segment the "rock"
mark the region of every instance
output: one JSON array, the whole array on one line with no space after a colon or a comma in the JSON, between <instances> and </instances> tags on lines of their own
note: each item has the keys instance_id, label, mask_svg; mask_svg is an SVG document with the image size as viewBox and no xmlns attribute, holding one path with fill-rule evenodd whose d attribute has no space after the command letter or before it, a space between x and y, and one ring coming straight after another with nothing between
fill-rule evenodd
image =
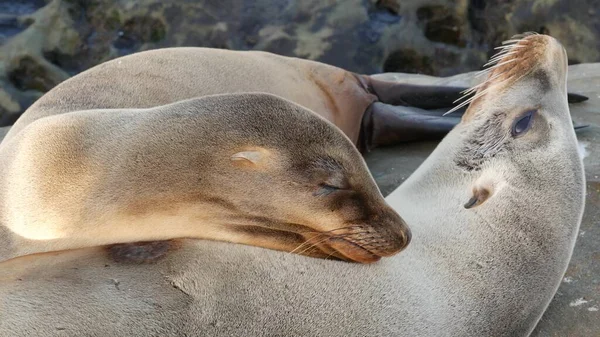
<instances>
[{"instance_id":1,"label":"rock","mask_svg":"<svg viewBox=\"0 0 600 337\"><path fill-rule=\"evenodd\" d=\"M168 0L21 0L0 2L0 86L5 94L0 94L0 121L13 120L38 97L62 80L105 61L142 50L175 46L198 46L244 50L262 50L329 63L358 73L407 72L441 76L447 76L479 69L500 42L515 34L530 30L547 33L560 39L567 48L571 63L600 61L600 54L596 40L600 29L600 17L588 9L593 7L593 0L510 0L330 0L326 1L312 0L301 1L283 0Z\"/></svg>"},{"instance_id":2,"label":"rock","mask_svg":"<svg viewBox=\"0 0 600 337\"><path fill-rule=\"evenodd\" d=\"M0 143L8 131L10 130L10 127L0 127Z\"/></svg>"}]
</instances>

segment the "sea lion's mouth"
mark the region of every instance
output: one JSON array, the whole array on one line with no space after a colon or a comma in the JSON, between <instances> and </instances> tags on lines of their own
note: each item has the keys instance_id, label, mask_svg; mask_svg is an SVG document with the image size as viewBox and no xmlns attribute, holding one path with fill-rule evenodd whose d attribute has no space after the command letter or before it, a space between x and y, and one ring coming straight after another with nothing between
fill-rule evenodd
<instances>
[{"instance_id":1,"label":"sea lion's mouth","mask_svg":"<svg viewBox=\"0 0 600 337\"><path fill-rule=\"evenodd\" d=\"M403 250L410 243L410 233L402 233L398 235L389 236L369 226L356 225L329 232L321 233L316 237L327 235L326 239L320 240L313 246L319 249L329 257L333 257L350 262L365 263L370 263L378 261L383 257L393 256ZM308 242L312 241L309 238Z\"/></svg>"},{"instance_id":2,"label":"sea lion's mouth","mask_svg":"<svg viewBox=\"0 0 600 337\"><path fill-rule=\"evenodd\" d=\"M326 259L337 259L350 262L365 263L370 263L378 261L383 257L393 256L403 250L410 243L410 234L409 230L388 233L385 228L377 229L369 225L359 224L347 226L327 231L317 231L307 226L287 223L278 223L279 229L270 228L259 226L237 225L229 229L252 239L240 241L251 245L286 251L290 253Z\"/></svg>"},{"instance_id":3,"label":"sea lion's mouth","mask_svg":"<svg viewBox=\"0 0 600 337\"><path fill-rule=\"evenodd\" d=\"M380 260L382 256L378 255L359 245L355 243L342 238L334 238L327 243L326 247L334 251L329 253L338 258L350 262L367 263L371 263L376 262Z\"/></svg>"}]
</instances>

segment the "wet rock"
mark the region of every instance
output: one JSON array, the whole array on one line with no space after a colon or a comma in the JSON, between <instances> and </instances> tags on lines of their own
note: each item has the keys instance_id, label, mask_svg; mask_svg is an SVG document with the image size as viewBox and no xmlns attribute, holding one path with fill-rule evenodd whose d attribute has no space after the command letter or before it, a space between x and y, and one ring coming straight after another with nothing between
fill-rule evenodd
<instances>
[{"instance_id":1,"label":"wet rock","mask_svg":"<svg viewBox=\"0 0 600 337\"><path fill-rule=\"evenodd\" d=\"M59 83L61 79L55 78L46 70L46 68L39 63L32 57L27 55L17 60L15 65L9 69L7 74L10 81L14 86L20 90L35 90L45 92L49 90Z\"/></svg>"},{"instance_id":2,"label":"wet rock","mask_svg":"<svg viewBox=\"0 0 600 337\"><path fill-rule=\"evenodd\" d=\"M127 20L117 32L117 37L112 45L118 49L124 49L130 52L136 51L142 44L150 42L152 43L156 43L164 39L166 32L166 25L159 19L149 17L137 16ZM109 21L108 24L117 23L118 21L118 15L117 18L113 18L116 22Z\"/></svg>"},{"instance_id":3,"label":"wet rock","mask_svg":"<svg viewBox=\"0 0 600 337\"><path fill-rule=\"evenodd\" d=\"M0 0L0 86L13 102L18 102L21 111L27 107L32 97L41 95L61 80L108 60L143 50L176 46L197 46L243 50L262 50L329 63L359 73L378 73L384 71L400 71L445 76L478 69L483 65L499 43L515 34L532 30L553 35L563 42L569 54L570 63L600 61L600 53L597 38L600 32L600 16L593 9L595 0L511 0L333 0L329 1L309 0L303 1L281 0L168 0L17 0ZM11 109L9 101L0 97L0 116Z\"/></svg>"},{"instance_id":4,"label":"wet rock","mask_svg":"<svg viewBox=\"0 0 600 337\"><path fill-rule=\"evenodd\" d=\"M391 13L396 15L399 14L400 8L400 4L398 1L394 0L377 0L375 5L379 8L382 8L387 10Z\"/></svg>"},{"instance_id":5,"label":"wet rock","mask_svg":"<svg viewBox=\"0 0 600 337\"><path fill-rule=\"evenodd\" d=\"M395 72L418 73L430 75L434 74L430 58L426 56L420 55L414 49L405 49L392 52L386 59L383 66L383 72Z\"/></svg>"},{"instance_id":6,"label":"wet rock","mask_svg":"<svg viewBox=\"0 0 600 337\"><path fill-rule=\"evenodd\" d=\"M463 20L446 7L444 6L434 5L436 6L426 6L422 7L417 10L417 17L420 23L424 24L424 33L427 38L432 41L456 45L463 47L466 45L462 35L463 29Z\"/></svg>"}]
</instances>

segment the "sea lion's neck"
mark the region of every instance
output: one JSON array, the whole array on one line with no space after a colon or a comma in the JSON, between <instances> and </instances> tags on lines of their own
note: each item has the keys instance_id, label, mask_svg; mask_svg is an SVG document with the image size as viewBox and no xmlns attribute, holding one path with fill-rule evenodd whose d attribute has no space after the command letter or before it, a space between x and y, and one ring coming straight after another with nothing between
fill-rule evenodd
<instances>
[{"instance_id":1,"label":"sea lion's neck","mask_svg":"<svg viewBox=\"0 0 600 337\"><path fill-rule=\"evenodd\" d=\"M464 184L471 179L473 174L466 171L458 167L455 159L462 145L465 141L465 137L461 125L458 125L455 129L450 132L438 145L423 163L418 168L393 194L411 195L415 193L420 194L428 190L439 191L439 185L452 185L453 188L461 183Z\"/></svg>"},{"instance_id":2,"label":"sea lion's neck","mask_svg":"<svg viewBox=\"0 0 600 337\"><path fill-rule=\"evenodd\" d=\"M414 249L429 255L438 253L445 259L445 246L451 244L456 247L463 247L465 263L471 263L474 257L492 259L499 254L505 254L504 261L514 260L513 267L532 265L559 273L563 265L555 261L567 262L577 230L579 219L560 210L568 200L549 200L547 193L554 195L567 191L567 195L580 195L576 192L584 188L573 172L579 168L567 166L555 168L562 171L563 181L556 181L551 177L536 175L535 170L527 171L527 158L509 157L490 159L478 169L470 171L456 164L456 159L462 146L467 140L466 125L459 124L438 146L422 165L397 189L385 199L405 220L413 234L413 240L407 251ZM473 196L473 187L483 181L492 181L495 190L486 202L471 209L464 206ZM544 189L526 189L524 181L544 187ZM569 207L575 207L580 200L569 200ZM558 155L568 149L549 149ZM541 160L540 165L552 165ZM542 214L538 209L547 209Z\"/></svg>"}]
</instances>

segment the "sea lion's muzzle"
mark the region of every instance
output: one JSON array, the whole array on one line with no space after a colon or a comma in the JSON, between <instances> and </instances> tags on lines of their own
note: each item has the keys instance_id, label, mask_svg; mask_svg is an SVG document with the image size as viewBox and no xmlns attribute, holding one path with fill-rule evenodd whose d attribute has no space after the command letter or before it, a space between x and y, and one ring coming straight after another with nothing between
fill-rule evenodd
<instances>
[{"instance_id":1,"label":"sea lion's muzzle","mask_svg":"<svg viewBox=\"0 0 600 337\"><path fill-rule=\"evenodd\" d=\"M326 253L344 260L362 263L370 263L378 261L382 257L387 257L395 255L405 249L409 244L411 240L411 231L404 223L402 219L394 211L389 211L377 216L369 223L359 223L342 228L331 232L328 239L319 247Z\"/></svg>"}]
</instances>

